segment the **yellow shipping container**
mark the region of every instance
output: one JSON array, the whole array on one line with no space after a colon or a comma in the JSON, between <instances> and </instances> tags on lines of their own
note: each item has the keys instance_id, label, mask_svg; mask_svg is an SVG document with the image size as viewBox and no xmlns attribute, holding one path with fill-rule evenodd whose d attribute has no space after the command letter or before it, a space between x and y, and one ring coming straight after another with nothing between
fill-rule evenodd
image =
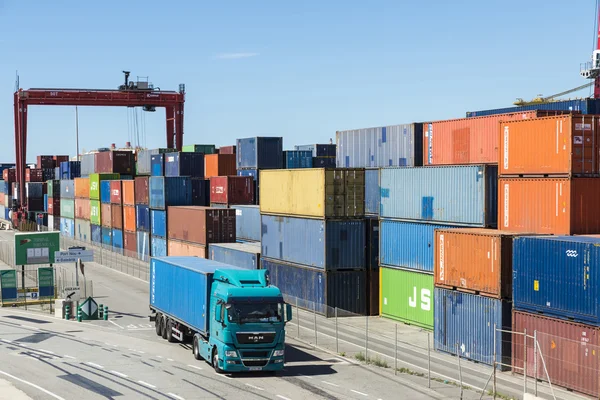
<instances>
[{"instance_id":1,"label":"yellow shipping container","mask_svg":"<svg viewBox=\"0 0 600 400\"><path fill-rule=\"evenodd\" d=\"M315 168L313 169L297 169L261 170L259 178L260 186L260 212L266 214L291 215L315 218L338 217L364 217L365 179L364 169L357 168L341 169L331 169Z\"/></svg>"}]
</instances>

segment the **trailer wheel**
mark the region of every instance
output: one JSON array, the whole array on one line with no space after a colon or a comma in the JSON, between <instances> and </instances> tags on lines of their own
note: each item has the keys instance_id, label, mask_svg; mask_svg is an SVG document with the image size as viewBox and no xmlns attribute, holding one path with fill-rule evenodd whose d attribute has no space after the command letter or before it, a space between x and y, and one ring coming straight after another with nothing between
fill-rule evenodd
<instances>
[{"instance_id":1,"label":"trailer wheel","mask_svg":"<svg viewBox=\"0 0 600 400\"><path fill-rule=\"evenodd\" d=\"M173 337L172 332L173 324L172 320L168 320L167 322L166 329L166 337L167 341L171 343L175 342L175 340Z\"/></svg>"},{"instance_id":2,"label":"trailer wheel","mask_svg":"<svg viewBox=\"0 0 600 400\"><path fill-rule=\"evenodd\" d=\"M216 345L213 349L212 356L212 365L216 373L222 374L220 373L224 372L219 368L218 363L218 359L219 359L218 355L218 351L216 347Z\"/></svg>"},{"instance_id":3,"label":"trailer wheel","mask_svg":"<svg viewBox=\"0 0 600 400\"><path fill-rule=\"evenodd\" d=\"M163 316L161 324L161 335L163 339L166 339L167 337L167 328L168 318L165 316Z\"/></svg>"},{"instance_id":4,"label":"trailer wheel","mask_svg":"<svg viewBox=\"0 0 600 400\"><path fill-rule=\"evenodd\" d=\"M155 323L155 329L157 336L161 336L161 322L162 316L161 314L157 314L156 316Z\"/></svg>"},{"instance_id":5,"label":"trailer wheel","mask_svg":"<svg viewBox=\"0 0 600 400\"><path fill-rule=\"evenodd\" d=\"M194 336L193 339L193 344L192 349L194 357L197 360L201 360L202 358L200 354L199 345L199 341L197 336Z\"/></svg>"}]
</instances>

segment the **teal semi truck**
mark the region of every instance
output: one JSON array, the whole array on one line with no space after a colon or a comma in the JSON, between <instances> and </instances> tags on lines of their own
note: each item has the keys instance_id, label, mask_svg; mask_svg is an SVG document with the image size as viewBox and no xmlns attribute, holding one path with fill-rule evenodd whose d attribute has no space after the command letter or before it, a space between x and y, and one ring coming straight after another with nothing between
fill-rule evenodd
<instances>
[{"instance_id":1,"label":"teal semi truck","mask_svg":"<svg viewBox=\"0 0 600 400\"><path fill-rule=\"evenodd\" d=\"M150 260L150 320L155 323L156 333L171 342L191 340L194 357L198 360L203 359L212 365L217 372L276 371L283 369L285 352L285 323L292 319L291 306L285 303L280 290L269 284L268 272L264 270L249 270L197 257L157 257Z\"/></svg>"}]
</instances>

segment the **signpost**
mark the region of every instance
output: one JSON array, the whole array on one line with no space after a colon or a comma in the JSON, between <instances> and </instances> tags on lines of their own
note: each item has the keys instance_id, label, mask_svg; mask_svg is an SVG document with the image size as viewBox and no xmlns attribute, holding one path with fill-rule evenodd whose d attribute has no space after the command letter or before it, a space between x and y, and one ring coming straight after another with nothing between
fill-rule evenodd
<instances>
[{"instance_id":1,"label":"signpost","mask_svg":"<svg viewBox=\"0 0 600 400\"><path fill-rule=\"evenodd\" d=\"M54 268L50 267L51 268L40 267L38 270L38 286L39 298L50 297L54 297Z\"/></svg>"},{"instance_id":2,"label":"signpost","mask_svg":"<svg viewBox=\"0 0 600 400\"><path fill-rule=\"evenodd\" d=\"M15 233L15 264L20 266L36 264L53 264L55 261L55 252L60 250L59 239L59 232L35 232L33 233Z\"/></svg>"},{"instance_id":3,"label":"signpost","mask_svg":"<svg viewBox=\"0 0 600 400\"><path fill-rule=\"evenodd\" d=\"M17 275L15 270L5 270L0 272L0 285L1 297L2 301L9 300L17 300Z\"/></svg>"},{"instance_id":4,"label":"signpost","mask_svg":"<svg viewBox=\"0 0 600 400\"><path fill-rule=\"evenodd\" d=\"M55 263L75 263L79 260L87 262L92 262L94 254L93 255L93 250L74 250L70 249L66 251L55 251Z\"/></svg>"}]
</instances>

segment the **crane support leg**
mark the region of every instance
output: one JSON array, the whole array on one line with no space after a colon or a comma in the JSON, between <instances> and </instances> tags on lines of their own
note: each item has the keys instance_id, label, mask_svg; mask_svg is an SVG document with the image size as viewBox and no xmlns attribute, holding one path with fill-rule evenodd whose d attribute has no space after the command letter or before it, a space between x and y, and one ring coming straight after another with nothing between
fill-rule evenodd
<instances>
[{"instance_id":1,"label":"crane support leg","mask_svg":"<svg viewBox=\"0 0 600 400\"><path fill-rule=\"evenodd\" d=\"M183 140L183 129L184 111L184 107L183 103L179 103L176 107L175 136L175 145L177 150L180 151L182 150Z\"/></svg>"},{"instance_id":2,"label":"crane support leg","mask_svg":"<svg viewBox=\"0 0 600 400\"><path fill-rule=\"evenodd\" d=\"M166 115L166 140L167 148L174 148L174 143L175 123L175 114L174 116L175 111L174 107L165 107Z\"/></svg>"}]
</instances>

